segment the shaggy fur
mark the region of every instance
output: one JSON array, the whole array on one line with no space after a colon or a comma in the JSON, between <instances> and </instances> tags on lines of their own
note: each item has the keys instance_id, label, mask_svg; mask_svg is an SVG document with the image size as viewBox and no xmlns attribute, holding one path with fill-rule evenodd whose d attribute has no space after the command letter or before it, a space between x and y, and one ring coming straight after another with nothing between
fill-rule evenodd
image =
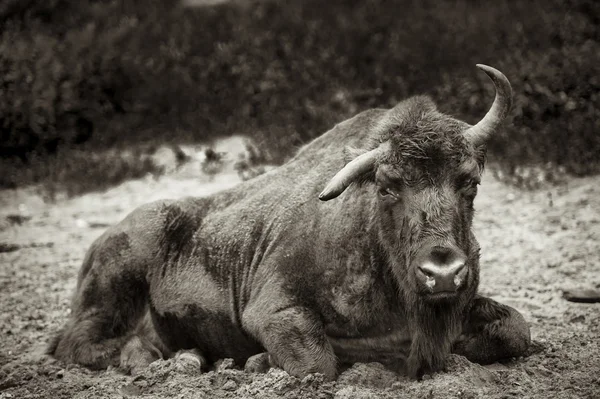
<instances>
[{"instance_id":1,"label":"shaggy fur","mask_svg":"<svg viewBox=\"0 0 600 399\"><path fill-rule=\"evenodd\" d=\"M400 367L413 378L443 368L446 357L451 350L483 363L524 353L529 343L529 330L521 315L513 309L476 295L479 276L479 248L471 230L474 199L484 161L484 149L471 146L461 135L469 125L438 112L428 97L414 97L389 110L369 110L341 123L300 150L290 162L271 172L210 197L155 202L139 208L99 238L89 250L81 270L69 320L50 345L49 352L60 359L97 368L118 364L135 372L159 356L168 357L181 350L193 350L203 364L228 356L240 364L265 350L274 364L299 377L317 371L333 379L341 362L379 361ZM465 256L469 276L455 294L442 297L430 297L416 278L416 267L434 246L447 247ZM327 183L351 158L384 144L390 149L380 156L372 170L366 172L333 201L320 202L317 195Z\"/></svg>"}]
</instances>

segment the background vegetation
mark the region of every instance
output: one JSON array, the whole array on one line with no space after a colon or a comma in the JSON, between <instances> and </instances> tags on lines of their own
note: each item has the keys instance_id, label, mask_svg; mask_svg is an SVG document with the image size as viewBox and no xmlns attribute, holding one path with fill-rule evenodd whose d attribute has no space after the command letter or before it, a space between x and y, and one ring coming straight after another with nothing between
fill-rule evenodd
<instances>
[{"instance_id":1,"label":"background vegetation","mask_svg":"<svg viewBox=\"0 0 600 399\"><path fill-rule=\"evenodd\" d=\"M102 181L108 174L112 183L144 173L153 166L142 162L114 162L84 155L146 143L197 142L234 133L248 134L267 151L272 161L282 162L301 145L343 119L369 107L389 107L408 95L427 93L434 97L442 110L473 123L484 114L493 99L493 89L486 76L474 67L477 62L492 65L503 71L514 85L515 105L507 128L490 142L490 157L509 176L517 175L520 167L534 164L553 169L559 167L578 175L600 172L600 2L592 0L543 0L482 2L471 0L357 0L233 1L207 7L186 7L174 0L0 0L0 186L7 187L42 181Z\"/></svg>"}]
</instances>

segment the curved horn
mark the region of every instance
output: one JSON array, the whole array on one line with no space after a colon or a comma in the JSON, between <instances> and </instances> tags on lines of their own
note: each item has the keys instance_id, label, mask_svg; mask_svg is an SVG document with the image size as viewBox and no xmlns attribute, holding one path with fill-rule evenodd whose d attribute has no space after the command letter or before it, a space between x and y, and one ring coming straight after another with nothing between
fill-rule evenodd
<instances>
[{"instance_id":1,"label":"curved horn","mask_svg":"<svg viewBox=\"0 0 600 399\"><path fill-rule=\"evenodd\" d=\"M351 161L334 176L329 182L323 191L319 194L319 199L323 201L327 201L340 195L356 178L372 169L378 157L384 150L383 146L379 147L361 155Z\"/></svg>"},{"instance_id":2,"label":"curved horn","mask_svg":"<svg viewBox=\"0 0 600 399\"><path fill-rule=\"evenodd\" d=\"M481 121L464 132L465 138L476 146L484 144L499 126L510 110L512 103L512 89L510 83L504 74L496 69L486 65L480 64L475 65L487 74L493 82L496 90L496 94L494 102L491 108Z\"/></svg>"}]
</instances>

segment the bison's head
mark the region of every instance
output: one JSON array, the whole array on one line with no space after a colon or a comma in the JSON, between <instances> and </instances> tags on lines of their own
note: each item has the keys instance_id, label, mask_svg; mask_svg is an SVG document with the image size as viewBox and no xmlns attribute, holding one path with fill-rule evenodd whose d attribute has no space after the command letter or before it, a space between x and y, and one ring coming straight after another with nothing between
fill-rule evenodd
<instances>
[{"instance_id":1,"label":"bison's head","mask_svg":"<svg viewBox=\"0 0 600 399\"><path fill-rule=\"evenodd\" d=\"M388 254L393 273L404 289L429 301L451 301L465 291L473 294L478 283L478 245L471 231L474 201L484 164L486 140L496 131L510 109L512 95L510 84L502 73L491 67L478 65L493 81L496 88L496 98L490 110L480 122L472 126L438 112L432 102L423 96L415 98L390 111L384 131L376 139L375 148L356 157L334 176L320 195L321 201L338 197L352 182L366 182L376 200L373 201L376 216L372 219L378 226L379 239Z\"/></svg>"}]
</instances>

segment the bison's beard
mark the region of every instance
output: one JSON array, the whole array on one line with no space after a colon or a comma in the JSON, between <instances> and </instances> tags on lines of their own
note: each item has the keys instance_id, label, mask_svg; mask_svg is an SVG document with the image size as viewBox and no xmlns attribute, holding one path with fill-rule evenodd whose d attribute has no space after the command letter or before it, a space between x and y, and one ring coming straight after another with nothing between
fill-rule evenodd
<instances>
[{"instance_id":1,"label":"bison's beard","mask_svg":"<svg viewBox=\"0 0 600 399\"><path fill-rule=\"evenodd\" d=\"M407 319L411 334L411 348L406 367L407 374L415 378L421 378L423 374L434 372L445 368L446 359L450 352L452 345L460 335L469 309L477 290L479 271L477 257L469 259L469 277L464 288L446 299L432 301L414 288L416 283L412 277L409 270L405 267L401 273L401 280L397 280L399 284L398 288L404 304Z\"/></svg>"},{"instance_id":2,"label":"bison's beard","mask_svg":"<svg viewBox=\"0 0 600 399\"><path fill-rule=\"evenodd\" d=\"M414 282L409 278L407 269L403 267L403 272L392 272L399 298L403 308L411 334L411 347L406 366L406 373L413 378L420 378L422 375L444 369L446 359L450 352L452 345L460 335L473 299L476 293L478 281L478 268L476 264L470 270L470 277L465 288L447 299L434 301L428 300L426 295L420 294L414 287Z\"/></svg>"},{"instance_id":3,"label":"bison's beard","mask_svg":"<svg viewBox=\"0 0 600 399\"><path fill-rule=\"evenodd\" d=\"M419 378L424 374L444 369L446 360L451 350L452 345L460 335L469 309L477 290L479 281L479 248L476 241L470 232L463 237L463 244L466 248L469 267L469 272L465 287L449 297L441 300L430 300L416 289L417 285L415 274L408 265L412 264L419 245L413 240L420 235L406 219L400 230L400 237L393 235L392 230L385 229L379 229L379 241L383 247L387 257L388 270L393 277L405 312L411 333L411 348L406 367L407 374L412 377Z\"/></svg>"},{"instance_id":4,"label":"bison's beard","mask_svg":"<svg viewBox=\"0 0 600 399\"><path fill-rule=\"evenodd\" d=\"M452 345L460 335L469 309L477 290L479 279L478 254L473 252L468 260L469 268L469 276L463 289L448 297L440 300L431 300L417 290L414 275L406 266L410 260L408 255L404 259L407 263L400 269L396 269L398 288L405 307L405 312L411 333L411 348L406 367L407 374L414 378L421 378L423 374L434 372L445 368L446 359L450 352Z\"/></svg>"},{"instance_id":5,"label":"bison's beard","mask_svg":"<svg viewBox=\"0 0 600 399\"><path fill-rule=\"evenodd\" d=\"M449 355L453 343L461 333L470 298L463 294L452 302L440 303L429 303L416 296L406 301L408 320L411 332L411 348L406 367L407 374L415 378L421 378L423 374L429 373L444 369L447 356Z\"/></svg>"}]
</instances>

